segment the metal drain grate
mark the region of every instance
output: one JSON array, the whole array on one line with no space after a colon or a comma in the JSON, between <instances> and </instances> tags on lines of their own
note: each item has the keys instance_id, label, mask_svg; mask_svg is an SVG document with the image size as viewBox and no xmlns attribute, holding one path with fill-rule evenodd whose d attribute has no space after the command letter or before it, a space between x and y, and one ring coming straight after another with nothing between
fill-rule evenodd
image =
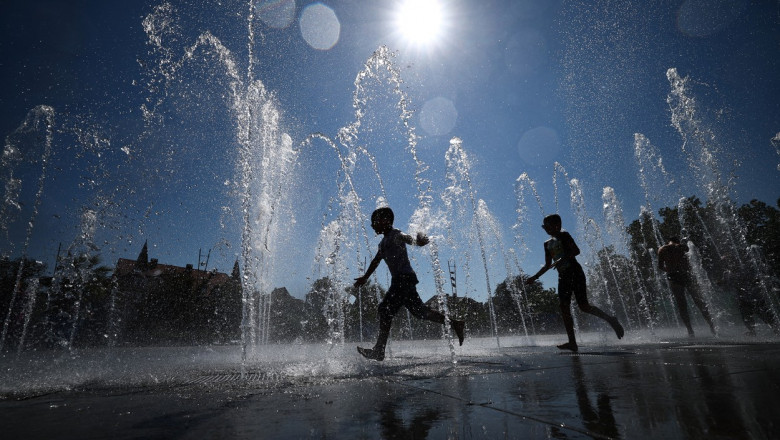
<instances>
[{"instance_id":1,"label":"metal drain grate","mask_svg":"<svg viewBox=\"0 0 780 440\"><path fill-rule=\"evenodd\" d=\"M278 381L279 379L278 375L269 375L268 373L250 372L243 374L237 372L235 373L207 374L196 378L188 382L191 384L207 384L222 383L245 382L261 382Z\"/></svg>"}]
</instances>

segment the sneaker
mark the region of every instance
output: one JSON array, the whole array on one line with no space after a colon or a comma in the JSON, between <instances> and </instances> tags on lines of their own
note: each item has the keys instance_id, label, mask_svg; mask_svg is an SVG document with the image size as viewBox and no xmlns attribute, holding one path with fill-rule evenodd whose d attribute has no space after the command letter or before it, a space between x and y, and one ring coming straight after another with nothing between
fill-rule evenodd
<instances>
[{"instance_id":1,"label":"sneaker","mask_svg":"<svg viewBox=\"0 0 780 440\"><path fill-rule=\"evenodd\" d=\"M385 356L384 351L380 351L375 349L370 349L359 347L357 347L357 351L363 356L368 359L376 360L379 361L383 361Z\"/></svg>"},{"instance_id":2,"label":"sneaker","mask_svg":"<svg viewBox=\"0 0 780 440\"><path fill-rule=\"evenodd\" d=\"M464 339L464 332L465 322L461 320L452 320L451 322L451 326L455 332L458 338L459 344L461 346L462 346Z\"/></svg>"},{"instance_id":3,"label":"sneaker","mask_svg":"<svg viewBox=\"0 0 780 440\"><path fill-rule=\"evenodd\" d=\"M561 344L556 347L562 350L570 350L574 352L578 352L578 347L576 343L572 342L567 342L569 343Z\"/></svg>"},{"instance_id":4,"label":"sneaker","mask_svg":"<svg viewBox=\"0 0 780 440\"><path fill-rule=\"evenodd\" d=\"M612 327L615 332L618 339L622 339L624 335L624 329L617 319L613 317L613 319L610 323Z\"/></svg>"}]
</instances>

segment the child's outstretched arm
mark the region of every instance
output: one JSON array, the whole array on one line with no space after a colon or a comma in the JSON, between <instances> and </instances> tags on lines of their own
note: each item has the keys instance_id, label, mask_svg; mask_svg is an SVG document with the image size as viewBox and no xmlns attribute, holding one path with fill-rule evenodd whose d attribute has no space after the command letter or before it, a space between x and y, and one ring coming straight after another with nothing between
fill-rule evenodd
<instances>
[{"instance_id":1,"label":"child's outstretched arm","mask_svg":"<svg viewBox=\"0 0 780 440\"><path fill-rule=\"evenodd\" d=\"M359 287L363 285L367 282L369 278L378 267L382 259L380 255L376 255L372 260L369 266L364 275L355 279L354 287Z\"/></svg>"},{"instance_id":2,"label":"child's outstretched arm","mask_svg":"<svg viewBox=\"0 0 780 440\"><path fill-rule=\"evenodd\" d=\"M531 284L537 280L541 276L549 270L557 265L561 260L559 260L554 263L552 261L552 257L548 251L545 246L545 264L537 273L530 277L526 279L526 284Z\"/></svg>"}]
</instances>

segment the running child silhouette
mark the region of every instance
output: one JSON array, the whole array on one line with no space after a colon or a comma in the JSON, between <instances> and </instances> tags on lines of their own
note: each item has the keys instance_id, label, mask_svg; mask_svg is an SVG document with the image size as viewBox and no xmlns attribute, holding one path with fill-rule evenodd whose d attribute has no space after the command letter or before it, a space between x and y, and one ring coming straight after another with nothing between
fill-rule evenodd
<instances>
[{"instance_id":1,"label":"running child silhouette","mask_svg":"<svg viewBox=\"0 0 780 440\"><path fill-rule=\"evenodd\" d=\"M562 228L562 222L560 216L556 214L545 216L542 228L552 237L544 243L545 255L545 264L537 273L526 280L526 284L531 284L550 269L555 268L558 272L558 293L563 322L568 336L568 343L557 345L559 349L565 350L578 351L570 305L573 294L581 311L598 317L608 322L612 327L619 340L624 336L624 330L617 318L607 314L597 307L589 304L587 297L586 279L583 269L576 259L580 251L571 235Z\"/></svg>"},{"instance_id":2,"label":"running child silhouette","mask_svg":"<svg viewBox=\"0 0 780 440\"><path fill-rule=\"evenodd\" d=\"M371 218L371 226L378 235L382 233L383 237L378 246L378 251L363 276L356 278L354 284L356 288L365 284L383 259L391 273L391 284L384 298L378 306L379 324L379 332L377 342L372 349L357 347L360 354L369 359L380 361L384 360L386 343L389 336L393 318L403 304L416 318L445 324L445 315L426 306L422 301L415 287L418 280L409 260L406 245L424 246L429 243L429 239L422 233L418 232L416 238L406 234L397 229L393 228L394 213L388 206L373 211ZM450 325L455 332L461 346L464 339L464 321L450 318Z\"/></svg>"}]
</instances>

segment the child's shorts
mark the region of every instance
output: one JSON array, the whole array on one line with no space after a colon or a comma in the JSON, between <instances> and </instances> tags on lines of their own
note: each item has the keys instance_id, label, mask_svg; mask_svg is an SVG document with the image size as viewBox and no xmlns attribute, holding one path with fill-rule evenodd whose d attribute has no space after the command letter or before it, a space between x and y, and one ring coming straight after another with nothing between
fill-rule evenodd
<instances>
[{"instance_id":1,"label":"child's shorts","mask_svg":"<svg viewBox=\"0 0 780 440\"><path fill-rule=\"evenodd\" d=\"M559 298L562 303L569 303L573 295L576 299L578 305L584 305L588 304L587 293L587 285L585 275L581 265L572 265L567 271L559 271L558 288L558 292Z\"/></svg>"},{"instance_id":2,"label":"child's shorts","mask_svg":"<svg viewBox=\"0 0 780 440\"><path fill-rule=\"evenodd\" d=\"M422 301L416 289L416 284L419 282L415 274L396 276L392 278L391 285L382 301L379 305L379 314L388 317L392 317L397 313L401 306L405 306L414 316L419 317L425 315L428 309Z\"/></svg>"}]
</instances>

